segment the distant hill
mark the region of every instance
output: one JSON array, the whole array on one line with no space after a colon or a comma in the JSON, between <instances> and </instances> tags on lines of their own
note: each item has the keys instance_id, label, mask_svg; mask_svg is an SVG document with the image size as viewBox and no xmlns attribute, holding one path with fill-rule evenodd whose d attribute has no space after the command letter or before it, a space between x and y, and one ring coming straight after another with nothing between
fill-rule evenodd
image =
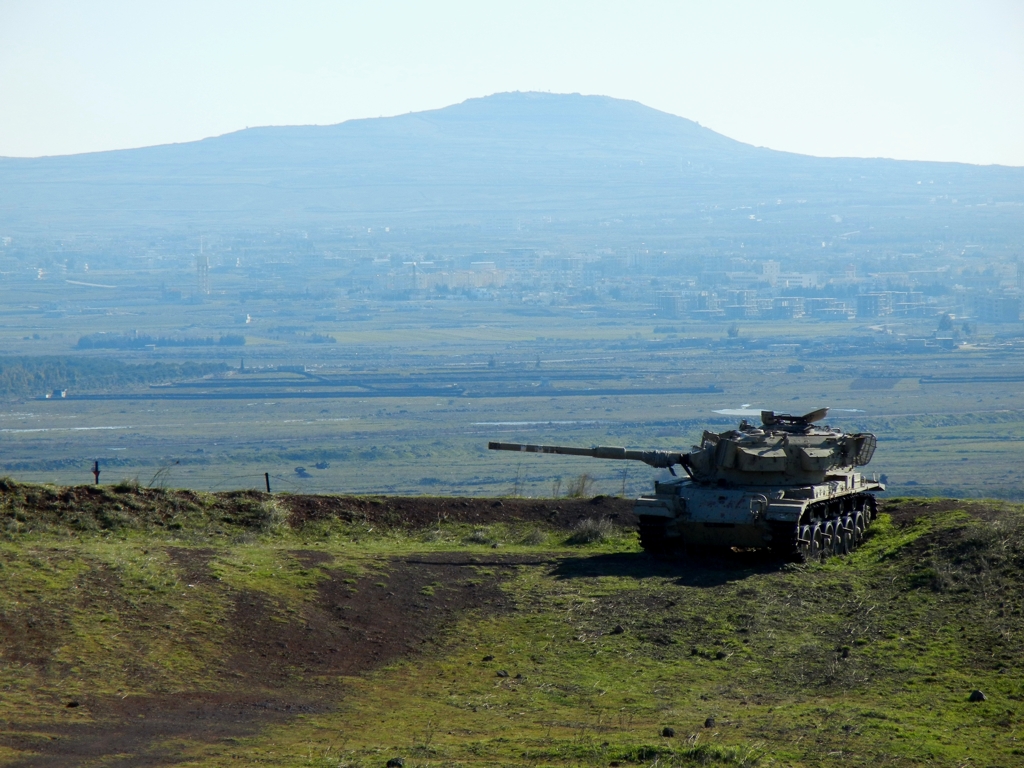
<instances>
[{"instance_id":1,"label":"distant hill","mask_svg":"<svg viewBox=\"0 0 1024 768\"><path fill-rule=\"evenodd\" d=\"M672 219L679 231L717 229L724 212L743 206L779 213L781 222L803 232L803 219L836 213L838 208L876 214L880 220L913 218L915 231L931 233L951 225L985 236L1019 227L1024 217L1024 169L884 160L815 158L744 145L687 120L628 101L599 96L503 93L432 111L325 126L253 128L197 142L69 156L30 159L0 158L0 234L50 234L136 230L165 231L198 226L222 231L278 226L318 228L354 222L416 227L511 222L520 217L546 216L579 226L617 218L629 223ZM993 206L980 220L976 210L964 216L965 204Z\"/></svg>"}]
</instances>

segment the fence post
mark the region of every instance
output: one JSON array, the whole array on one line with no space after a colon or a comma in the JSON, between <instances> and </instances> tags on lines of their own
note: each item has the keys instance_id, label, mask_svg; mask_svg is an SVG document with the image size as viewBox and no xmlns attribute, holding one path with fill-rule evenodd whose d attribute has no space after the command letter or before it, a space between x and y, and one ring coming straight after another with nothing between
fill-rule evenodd
<instances>
[{"instance_id":1,"label":"fence post","mask_svg":"<svg viewBox=\"0 0 1024 768\"><path fill-rule=\"evenodd\" d=\"M269 472L265 473L265 477L266 489L267 493L271 493L271 489L269 477Z\"/></svg>"}]
</instances>

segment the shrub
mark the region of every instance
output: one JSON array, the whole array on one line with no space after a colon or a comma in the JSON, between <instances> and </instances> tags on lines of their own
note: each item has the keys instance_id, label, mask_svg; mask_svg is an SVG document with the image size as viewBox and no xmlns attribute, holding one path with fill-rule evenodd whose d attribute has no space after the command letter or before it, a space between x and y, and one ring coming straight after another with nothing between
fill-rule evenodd
<instances>
[{"instance_id":1,"label":"shrub","mask_svg":"<svg viewBox=\"0 0 1024 768\"><path fill-rule=\"evenodd\" d=\"M573 527L572 532L567 540L568 544L588 544L603 541L614 534L614 526L609 520L604 518L599 519L587 518L576 523Z\"/></svg>"},{"instance_id":2,"label":"shrub","mask_svg":"<svg viewBox=\"0 0 1024 768\"><path fill-rule=\"evenodd\" d=\"M467 536L465 540L467 543L474 544L490 544L495 541L487 529L476 529Z\"/></svg>"},{"instance_id":3,"label":"shrub","mask_svg":"<svg viewBox=\"0 0 1024 768\"><path fill-rule=\"evenodd\" d=\"M574 479L570 480L567 486L567 498L582 498L588 494L589 490L593 483L593 478L588 474L584 473Z\"/></svg>"},{"instance_id":4,"label":"shrub","mask_svg":"<svg viewBox=\"0 0 1024 768\"><path fill-rule=\"evenodd\" d=\"M545 543L548 535L538 528L534 528L527 533L525 535L521 540L522 545L535 546Z\"/></svg>"}]
</instances>

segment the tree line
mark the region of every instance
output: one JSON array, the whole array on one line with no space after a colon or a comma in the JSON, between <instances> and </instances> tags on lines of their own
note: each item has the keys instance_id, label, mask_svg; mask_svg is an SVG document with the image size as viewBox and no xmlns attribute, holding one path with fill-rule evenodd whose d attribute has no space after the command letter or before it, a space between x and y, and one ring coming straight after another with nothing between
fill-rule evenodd
<instances>
[{"instance_id":1,"label":"tree line","mask_svg":"<svg viewBox=\"0 0 1024 768\"><path fill-rule=\"evenodd\" d=\"M89 390L93 391L122 388L137 385L160 383L200 377L207 374L227 370L225 363L160 363L130 364L110 359L81 359L52 356L10 357L0 357L0 395L13 396L39 396L58 389Z\"/></svg>"},{"instance_id":2,"label":"tree line","mask_svg":"<svg viewBox=\"0 0 1024 768\"><path fill-rule=\"evenodd\" d=\"M99 333L80 337L76 346L79 349L144 349L148 346L165 347L220 346L244 346L246 341L244 336L237 334L225 334L216 339L212 337L185 337L181 338L167 337L158 337L136 334L116 334Z\"/></svg>"}]
</instances>

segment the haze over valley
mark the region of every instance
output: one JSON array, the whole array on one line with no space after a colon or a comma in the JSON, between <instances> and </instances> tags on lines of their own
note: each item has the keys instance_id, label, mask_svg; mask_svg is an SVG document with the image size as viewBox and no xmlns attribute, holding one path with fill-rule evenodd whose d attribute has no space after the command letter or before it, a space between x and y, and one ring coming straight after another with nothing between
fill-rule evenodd
<instances>
[{"instance_id":1,"label":"haze over valley","mask_svg":"<svg viewBox=\"0 0 1024 768\"><path fill-rule=\"evenodd\" d=\"M27 480L82 481L97 459L110 475L204 487L261 487L268 472L286 489L360 491L545 494L563 477L590 472L603 492L643 491L651 473L589 462L509 464L483 450L489 435L566 443L687 447L706 425L733 421L718 411L739 405L796 410L831 405L837 418L880 433L878 464L898 493L1021 496L1018 394L1024 373L1020 303L1024 281L1019 233L1024 230L1024 170L1014 167L807 157L743 145L691 122L632 102L593 96L506 92L430 112L317 127L259 128L192 143L75 156L0 160L5 367L12 406L3 418L9 441L3 469Z\"/></svg>"}]
</instances>

